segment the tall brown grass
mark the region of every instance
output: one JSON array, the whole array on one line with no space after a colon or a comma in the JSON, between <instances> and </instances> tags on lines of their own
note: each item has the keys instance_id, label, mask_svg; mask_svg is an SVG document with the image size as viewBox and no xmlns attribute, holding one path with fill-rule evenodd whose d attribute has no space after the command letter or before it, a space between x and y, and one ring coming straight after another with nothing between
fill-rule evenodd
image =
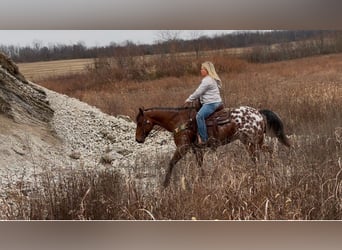
<instances>
[{"instance_id":1,"label":"tall brown grass","mask_svg":"<svg viewBox=\"0 0 342 250\"><path fill-rule=\"evenodd\" d=\"M201 175L191 154L179 162L175 169L170 188L162 189L158 184L163 178L162 170L167 167L168 157L162 157L154 164L145 159L145 167L158 171L156 187L147 193L138 188L133 177L125 181L112 172L97 173L89 170L76 174L60 175L57 182L47 175L42 177L44 189L29 196L22 196L21 203L16 203L21 216L27 219L156 219L190 220L194 219L211 220L215 219L236 220L342 220L342 145L341 136L342 115L341 111L342 103L342 53L333 55L316 57L266 64L251 64L245 63L233 70L233 66L218 71L225 83L222 92L226 106L249 105L258 108L268 108L278 113L284 122L285 132L289 135L293 145L291 149L284 148L276 140L268 139L267 143L274 149L273 158L263 154L257 164L253 164L242 145L236 142L223 147L216 152L208 152L205 157L204 176ZM134 119L139 106L179 106L198 85L201 77L188 74L177 77L168 77L142 82L130 81L108 82L104 84L93 82L90 74L48 80L39 84L80 99L98 107L111 115L124 114ZM14 210L8 209L8 218L15 219ZM232 62L231 58L216 65L227 65Z\"/></svg>"},{"instance_id":2,"label":"tall brown grass","mask_svg":"<svg viewBox=\"0 0 342 250\"><path fill-rule=\"evenodd\" d=\"M249 64L238 59L217 57L202 59L206 60L213 60L223 80L222 94L226 106L248 105L258 108L269 108L279 113L285 120L288 132L293 133L321 133L327 130L331 132L342 120L340 109L342 103L341 96L341 83L339 70L341 66L341 54L316 57L266 64ZM134 118L138 107L165 106L180 106L188 96L198 85L200 81L199 73L194 75L188 74L178 77L171 76L143 82L125 80L109 82L105 79L110 79L108 71L101 79L97 73L91 72L87 74L72 75L49 79L39 83L48 88L77 98L92 105L97 106L105 112L112 115L124 114ZM198 72L200 63L195 63Z\"/></svg>"}]
</instances>

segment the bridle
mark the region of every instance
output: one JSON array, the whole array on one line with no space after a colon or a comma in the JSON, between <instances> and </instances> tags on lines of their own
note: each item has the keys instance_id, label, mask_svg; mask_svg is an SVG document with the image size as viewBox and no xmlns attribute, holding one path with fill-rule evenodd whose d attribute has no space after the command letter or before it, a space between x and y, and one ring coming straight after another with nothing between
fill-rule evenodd
<instances>
[{"instance_id":1,"label":"bridle","mask_svg":"<svg viewBox=\"0 0 342 250\"><path fill-rule=\"evenodd\" d=\"M143 135L145 139L147 137L146 128L145 130L146 125L152 123L147 119L146 119L144 114L142 114L143 116L143 121L142 125Z\"/></svg>"}]
</instances>

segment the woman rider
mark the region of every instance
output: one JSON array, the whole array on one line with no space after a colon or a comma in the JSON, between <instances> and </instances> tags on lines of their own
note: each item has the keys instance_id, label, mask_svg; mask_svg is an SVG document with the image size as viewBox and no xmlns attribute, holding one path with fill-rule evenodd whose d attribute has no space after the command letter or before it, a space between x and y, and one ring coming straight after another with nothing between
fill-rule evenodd
<instances>
[{"instance_id":1,"label":"woman rider","mask_svg":"<svg viewBox=\"0 0 342 250\"><path fill-rule=\"evenodd\" d=\"M198 145L206 145L208 138L207 130L205 122L205 119L211 115L222 103L222 99L220 95L220 89L222 85L220 77L218 75L212 62L207 61L201 64L201 74L203 78L200 84L196 90L186 99L186 103L191 102L199 98L202 105L196 116L196 120L199 134L198 139Z\"/></svg>"}]
</instances>

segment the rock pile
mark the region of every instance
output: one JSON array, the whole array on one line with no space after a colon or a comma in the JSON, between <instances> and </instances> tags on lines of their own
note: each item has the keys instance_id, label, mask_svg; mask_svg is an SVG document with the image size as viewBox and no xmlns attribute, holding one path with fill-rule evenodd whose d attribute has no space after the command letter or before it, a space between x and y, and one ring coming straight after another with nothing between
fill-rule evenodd
<instances>
[{"instance_id":1,"label":"rock pile","mask_svg":"<svg viewBox=\"0 0 342 250\"><path fill-rule=\"evenodd\" d=\"M36 175L45 171L75 170L83 168L115 169L132 178L136 178L145 183L153 182L159 170L151 168L146 163L148 159L152 164L162 155L168 155L172 153L175 147L169 133L163 131L156 133L153 137L149 137L144 144L135 143L135 123L125 116L113 117L102 112L98 109L78 100L43 88L25 80L22 76L17 77L6 67L0 66L0 101L7 100L7 110L15 110L11 107L18 105L18 101L22 101L21 115L7 115L5 107L0 114L0 188L4 189L10 185L14 185L20 181L33 182ZM5 91L3 86L13 86L12 93L17 92L9 97L3 98ZM38 104L35 107L33 101ZM18 119L23 116L26 119Z\"/></svg>"}]
</instances>

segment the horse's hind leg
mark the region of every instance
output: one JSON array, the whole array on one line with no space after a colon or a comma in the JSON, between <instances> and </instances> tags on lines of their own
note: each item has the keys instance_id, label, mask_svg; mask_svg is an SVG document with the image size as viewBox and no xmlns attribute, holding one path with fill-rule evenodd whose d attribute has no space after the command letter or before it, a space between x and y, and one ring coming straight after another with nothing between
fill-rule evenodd
<instances>
[{"instance_id":1,"label":"horse's hind leg","mask_svg":"<svg viewBox=\"0 0 342 250\"><path fill-rule=\"evenodd\" d=\"M251 139L251 137L249 135L245 134L240 134L240 140L245 146L248 152L251 159L252 159L253 163L256 163L258 158L257 155L257 147L255 141L256 140Z\"/></svg>"},{"instance_id":2,"label":"horse's hind leg","mask_svg":"<svg viewBox=\"0 0 342 250\"><path fill-rule=\"evenodd\" d=\"M260 143L254 144L256 143L248 143L246 146L250 156L253 162L255 163L259 160L261 151L262 152L266 152L269 153L269 154L272 159L273 153L273 151L268 145L264 144L263 140L262 140L258 142Z\"/></svg>"},{"instance_id":3,"label":"horse's hind leg","mask_svg":"<svg viewBox=\"0 0 342 250\"><path fill-rule=\"evenodd\" d=\"M172 171L177 162L188 152L189 148L188 146L183 146L181 147L177 147L177 148L169 164L169 166L166 172L166 175L164 181L163 186L166 187L169 185L171 177Z\"/></svg>"},{"instance_id":4,"label":"horse's hind leg","mask_svg":"<svg viewBox=\"0 0 342 250\"><path fill-rule=\"evenodd\" d=\"M258 149L259 149L263 152L265 152L269 153L269 154L272 159L273 151L269 146L265 144L265 134L260 132L258 135L258 141L257 146L258 144Z\"/></svg>"},{"instance_id":5,"label":"horse's hind leg","mask_svg":"<svg viewBox=\"0 0 342 250\"><path fill-rule=\"evenodd\" d=\"M273 157L273 152L272 148L268 145L264 144L261 144L260 147L263 152L267 152L270 156L272 159Z\"/></svg>"},{"instance_id":6,"label":"horse's hind leg","mask_svg":"<svg viewBox=\"0 0 342 250\"><path fill-rule=\"evenodd\" d=\"M256 163L258 159L257 150L257 148L255 144L253 143L247 143L247 145L246 146L250 156L254 164L255 163Z\"/></svg>"}]
</instances>

